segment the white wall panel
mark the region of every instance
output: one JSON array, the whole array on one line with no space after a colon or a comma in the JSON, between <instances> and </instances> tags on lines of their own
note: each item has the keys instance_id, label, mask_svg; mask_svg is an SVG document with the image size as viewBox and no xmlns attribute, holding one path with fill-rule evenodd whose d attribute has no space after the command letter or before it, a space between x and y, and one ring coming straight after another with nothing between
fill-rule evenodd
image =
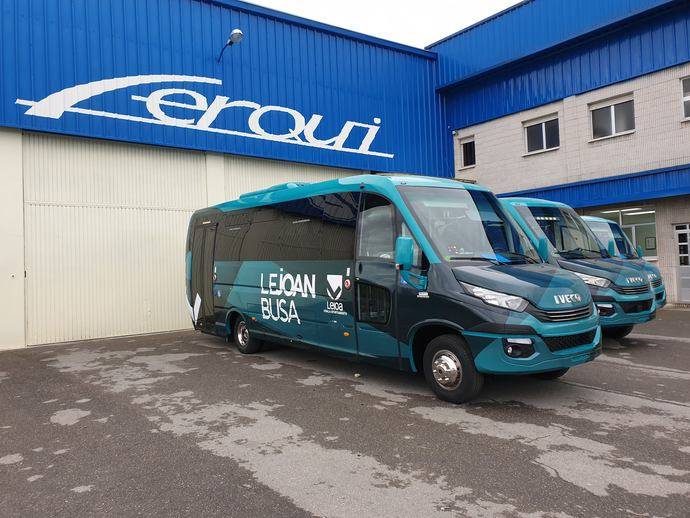
<instances>
[{"instance_id":1,"label":"white wall panel","mask_svg":"<svg viewBox=\"0 0 690 518\"><path fill-rule=\"evenodd\" d=\"M225 194L226 200L234 200L244 193L291 181L302 182L314 182L342 178L349 175L362 174L361 171L331 168L288 162L284 162L243 157L234 155L225 155Z\"/></svg>"},{"instance_id":2,"label":"white wall panel","mask_svg":"<svg viewBox=\"0 0 690 518\"><path fill-rule=\"evenodd\" d=\"M179 329L190 326L184 303L184 252L187 224L192 211L206 205L205 158L199 153L38 134L25 134L23 148L24 162L27 344L36 344Z\"/></svg>"}]
</instances>

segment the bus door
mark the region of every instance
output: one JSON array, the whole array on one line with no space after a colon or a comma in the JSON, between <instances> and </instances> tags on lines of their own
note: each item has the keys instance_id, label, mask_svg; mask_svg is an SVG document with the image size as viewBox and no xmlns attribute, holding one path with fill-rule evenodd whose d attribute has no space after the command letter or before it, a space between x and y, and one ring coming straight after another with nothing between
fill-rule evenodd
<instances>
[{"instance_id":1,"label":"bus door","mask_svg":"<svg viewBox=\"0 0 690 518\"><path fill-rule=\"evenodd\" d=\"M192 306L192 317L195 323L195 328L212 332L214 325L214 307L213 286L215 274L214 269L214 253L217 225L209 221L196 226L193 233L192 252L191 298L189 302Z\"/></svg>"},{"instance_id":2,"label":"bus door","mask_svg":"<svg viewBox=\"0 0 690 518\"><path fill-rule=\"evenodd\" d=\"M355 268L355 308L358 350L358 355L397 367L399 363L399 347L396 330L396 294L398 273L395 266L395 207L391 202L378 195L365 193L361 196L358 223Z\"/></svg>"}]
</instances>

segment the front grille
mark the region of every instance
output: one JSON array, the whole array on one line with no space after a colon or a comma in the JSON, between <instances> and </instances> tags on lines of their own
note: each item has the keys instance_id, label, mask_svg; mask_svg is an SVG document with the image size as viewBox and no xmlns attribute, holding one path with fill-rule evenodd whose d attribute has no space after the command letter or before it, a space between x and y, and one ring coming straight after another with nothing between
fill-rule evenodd
<instances>
[{"instance_id":1,"label":"front grille","mask_svg":"<svg viewBox=\"0 0 690 518\"><path fill-rule=\"evenodd\" d=\"M620 303L622 308L625 313L637 313L647 311L651 309L652 303L652 299L647 300L631 302L624 302Z\"/></svg>"},{"instance_id":2,"label":"front grille","mask_svg":"<svg viewBox=\"0 0 690 518\"><path fill-rule=\"evenodd\" d=\"M657 279L653 281L652 282L652 286L653 288L657 288L661 286L663 284L663 280L661 279Z\"/></svg>"},{"instance_id":3,"label":"front grille","mask_svg":"<svg viewBox=\"0 0 690 518\"><path fill-rule=\"evenodd\" d=\"M587 332L578 334L553 337L543 337L543 339L550 351L554 352L572 348L592 343L596 335L596 329Z\"/></svg>"},{"instance_id":4,"label":"front grille","mask_svg":"<svg viewBox=\"0 0 690 518\"><path fill-rule=\"evenodd\" d=\"M628 295L632 295L643 294L649 292L649 285L630 287L624 287L613 285L612 288L615 291L621 294Z\"/></svg>"},{"instance_id":5,"label":"front grille","mask_svg":"<svg viewBox=\"0 0 690 518\"><path fill-rule=\"evenodd\" d=\"M664 292L663 291L655 295L656 299L656 300L660 301L662 300L664 296Z\"/></svg>"},{"instance_id":6,"label":"front grille","mask_svg":"<svg viewBox=\"0 0 690 518\"><path fill-rule=\"evenodd\" d=\"M541 321L546 322L565 322L588 318L592 313L592 304L586 306L574 309L560 310L543 310L536 308L531 308L527 311Z\"/></svg>"}]
</instances>

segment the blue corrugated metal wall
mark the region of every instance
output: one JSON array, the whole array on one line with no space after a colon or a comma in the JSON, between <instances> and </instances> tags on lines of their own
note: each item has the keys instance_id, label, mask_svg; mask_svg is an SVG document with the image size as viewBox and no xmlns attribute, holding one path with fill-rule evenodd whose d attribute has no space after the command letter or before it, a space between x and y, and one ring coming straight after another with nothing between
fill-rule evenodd
<instances>
[{"instance_id":1,"label":"blue corrugated metal wall","mask_svg":"<svg viewBox=\"0 0 690 518\"><path fill-rule=\"evenodd\" d=\"M544 199L561 202L576 208L600 206L639 201L690 194L690 164L681 166L605 178L562 185L552 186L502 194L500 197L509 197L514 196Z\"/></svg>"},{"instance_id":2,"label":"blue corrugated metal wall","mask_svg":"<svg viewBox=\"0 0 690 518\"><path fill-rule=\"evenodd\" d=\"M433 175L452 175L452 156L443 121L440 95L436 93L436 63L432 54L342 31L229 0L212 2L207 0L0 0L0 125L35 130L230 153L358 169L394 172L418 172ZM171 92L164 100L202 107L219 96L297 110L308 122L314 113L324 116L310 141L326 141L338 135L347 121L380 126L367 154L347 151L361 147L368 129L355 127L341 150L333 150L334 142L311 147L304 132L288 138L258 138L247 122L256 105L223 109L210 127L246 134L239 136L195 129L202 110L166 105L155 118L141 99L162 88L190 90L202 94L204 98ZM65 113L55 112L55 105L65 105L65 95L55 99L36 116L29 115L30 104L69 87L107 79L148 75L184 75L202 79L180 81L157 77L164 82L123 87L85 99L83 94ZM272 134L288 133L295 125L295 112L271 110L261 117L262 129ZM233 27L243 29L246 40L227 51L221 65L215 59ZM93 94L98 84L87 89Z\"/></svg>"},{"instance_id":3,"label":"blue corrugated metal wall","mask_svg":"<svg viewBox=\"0 0 690 518\"><path fill-rule=\"evenodd\" d=\"M528 0L428 47L439 54L439 83L442 87L471 77L512 61L526 57L582 35L658 6L669 3L673 0Z\"/></svg>"},{"instance_id":4,"label":"blue corrugated metal wall","mask_svg":"<svg viewBox=\"0 0 690 518\"><path fill-rule=\"evenodd\" d=\"M549 55L520 61L513 65L470 81L447 92L446 100L448 125L454 129L458 129L528 109L574 95L690 61L690 2L674 2L671 8L662 10L651 16L645 15L625 26ZM543 6L546 2L536 2Z\"/></svg>"}]
</instances>

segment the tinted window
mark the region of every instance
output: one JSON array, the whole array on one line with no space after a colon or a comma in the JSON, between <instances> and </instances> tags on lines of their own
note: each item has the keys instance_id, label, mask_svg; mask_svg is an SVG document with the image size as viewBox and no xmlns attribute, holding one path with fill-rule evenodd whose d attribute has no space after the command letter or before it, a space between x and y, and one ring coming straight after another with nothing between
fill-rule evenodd
<instances>
[{"instance_id":1,"label":"tinted window","mask_svg":"<svg viewBox=\"0 0 690 518\"><path fill-rule=\"evenodd\" d=\"M355 234L358 193L338 193L290 201L254 210L254 217L249 229L242 238L240 259L269 261L354 260L354 238Z\"/></svg>"},{"instance_id":2,"label":"tinted window","mask_svg":"<svg viewBox=\"0 0 690 518\"><path fill-rule=\"evenodd\" d=\"M379 323L384 324L388 322L390 314L391 304L390 292L385 288L368 284L358 283L358 319L363 322Z\"/></svg>"},{"instance_id":3,"label":"tinted window","mask_svg":"<svg viewBox=\"0 0 690 518\"><path fill-rule=\"evenodd\" d=\"M239 261L241 257L241 252L243 240L250 228L250 224L252 220L252 211L244 211L240 212L233 212L225 214L221 219L217 232L215 250L215 260L220 261Z\"/></svg>"},{"instance_id":4,"label":"tinted window","mask_svg":"<svg viewBox=\"0 0 690 518\"><path fill-rule=\"evenodd\" d=\"M690 118L690 78L688 78L683 80L682 85L683 83L683 96L684 110L684 114L686 118Z\"/></svg>"},{"instance_id":5,"label":"tinted window","mask_svg":"<svg viewBox=\"0 0 690 518\"><path fill-rule=\"evenodd\" d=\"M394 208L389 201L379 196L370 194L364 194L362 204L360 218L360 230L358 250L358 257L363 257L393 260L394 256L394 227L395 215Z\"/></svg>"},{"instance_id":6,"label":"tinted window","mask_svg":"<svg viewBox=\"0 0 690 518\"><path fill-rule=\"evenodd\" d=\"M322 260L354 260L354 245L359 193L339 193L314 198L321 207L323 227L322 231L321 254Z\"/></svg>"}]
</instances>

